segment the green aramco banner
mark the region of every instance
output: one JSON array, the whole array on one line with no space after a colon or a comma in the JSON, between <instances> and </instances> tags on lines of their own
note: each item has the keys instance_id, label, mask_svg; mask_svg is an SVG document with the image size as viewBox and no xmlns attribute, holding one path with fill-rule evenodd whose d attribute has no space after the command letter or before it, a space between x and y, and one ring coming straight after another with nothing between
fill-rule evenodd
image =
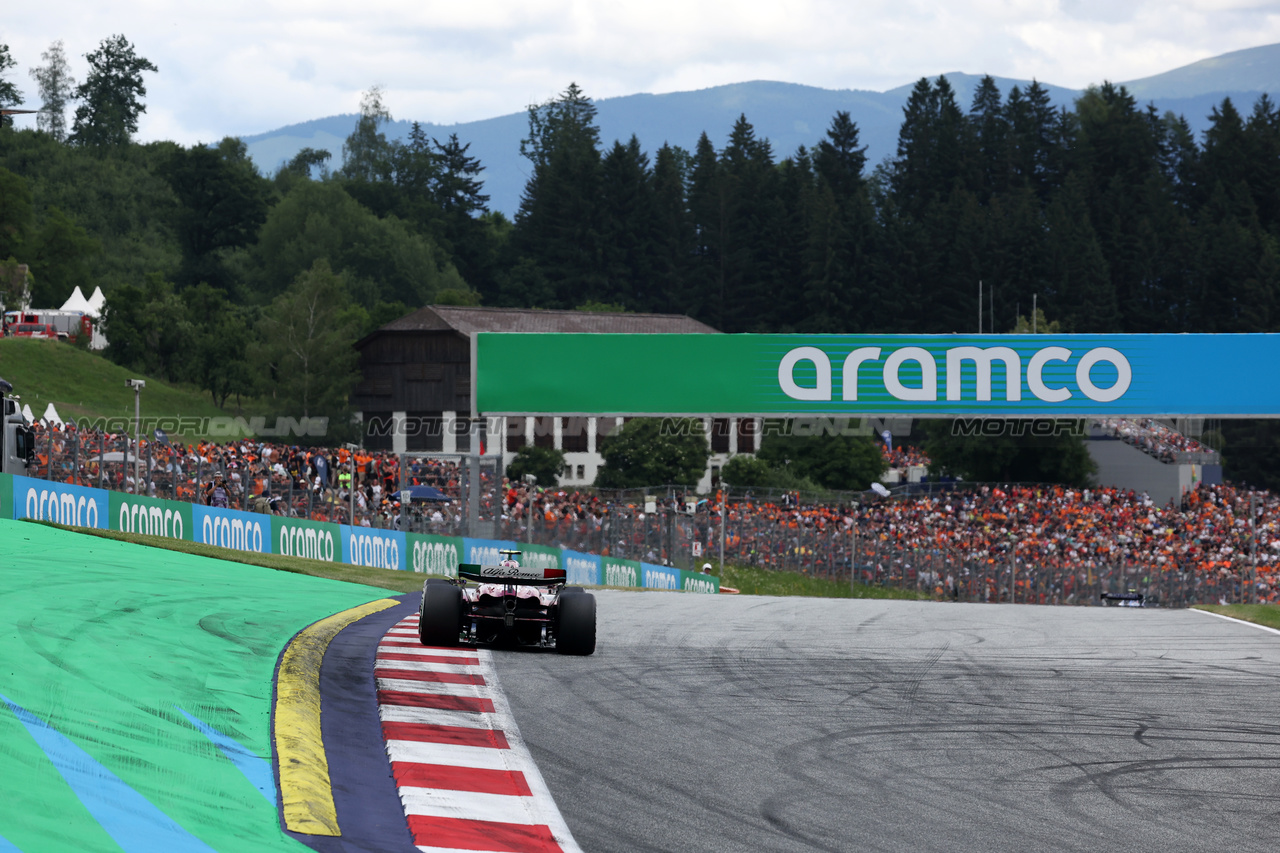
<instances>
[{"instance_id":1,"label":"green aramco banner","mask_svg":"<svg viewBox=\"0 0 1280 853\"><path fill-rule=\"evenodd\" d=\"M1280 359L1280 335L891 335L515 334L482 333L475 336L475 408L482 414L780 415L1029 416L1138 415L1280 416L1280 383L1266 379Z\"/></svg>"}]
</instances>

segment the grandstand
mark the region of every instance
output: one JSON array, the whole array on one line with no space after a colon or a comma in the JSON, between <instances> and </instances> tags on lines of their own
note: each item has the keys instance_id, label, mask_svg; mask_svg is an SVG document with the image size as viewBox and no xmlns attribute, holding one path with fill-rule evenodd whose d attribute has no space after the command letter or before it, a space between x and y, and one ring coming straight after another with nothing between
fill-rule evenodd
<instances>
[{"instance_id":1,"label":"grandstand","mask_svg":"<svg viewBox=\"0 0 1280 853\"><path fill-rule=\"evenodd\" d=\"M1157 506L1179 502L1184 495L1201 484L1216 485L1223 483L1221 456L1211 448L1177 430L1170 424L1152 419L1099 418L1092 423L1086 447L1098 468L1095 480L1101 484L1148 495Z\"/></svg>"}]
</instances>

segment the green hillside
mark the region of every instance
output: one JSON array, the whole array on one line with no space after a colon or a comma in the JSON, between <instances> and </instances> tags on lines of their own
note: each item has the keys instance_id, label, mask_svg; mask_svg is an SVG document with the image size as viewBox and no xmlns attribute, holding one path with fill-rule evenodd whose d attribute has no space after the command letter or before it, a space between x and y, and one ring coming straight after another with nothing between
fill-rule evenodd
<instances>
[{"instance_id":1,"label":"green hillside","mask_svg":"<svg viewBox=\"0 0 1280 853\"><path fill-rule=\"evenodd\" d=\"M134 412L134 391L124 384L130 378L146 378L146 386L141 395L142 417L190 418L247 417L255 412L224 410L214 405L208 394L191 387L177 386L149 377L142 377L95 354L61 342L14 338L0 339L0 376L13 384L14 390L38 419L51 401L63 419L104 417L132 419ZM188 440L207 437L207 429L169 430L171 435Z\"/></svg>"}]
</instances>

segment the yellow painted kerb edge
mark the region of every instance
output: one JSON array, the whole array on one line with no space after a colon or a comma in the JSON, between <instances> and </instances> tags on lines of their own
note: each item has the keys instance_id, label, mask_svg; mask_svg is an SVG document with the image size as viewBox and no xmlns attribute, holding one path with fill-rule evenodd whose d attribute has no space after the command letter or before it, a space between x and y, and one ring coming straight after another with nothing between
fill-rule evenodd
<instances>
[{"instance_id":1,"label":"yellow painted kerb edge","mask_svg":"<svg viewBox=\"0 0 1280 853\"><path fill-rule=\"evenodd\" d=\"M300 632L285 649L277 674L274 733L279 772L282 807L286 828L297 833L328 836L340 836L327 759L322 739L319 679L322 660L329 643L343 628L367 616L400 604L394 599L381 599L350 609L318 621Z\"/></svg>"}]
</instances>

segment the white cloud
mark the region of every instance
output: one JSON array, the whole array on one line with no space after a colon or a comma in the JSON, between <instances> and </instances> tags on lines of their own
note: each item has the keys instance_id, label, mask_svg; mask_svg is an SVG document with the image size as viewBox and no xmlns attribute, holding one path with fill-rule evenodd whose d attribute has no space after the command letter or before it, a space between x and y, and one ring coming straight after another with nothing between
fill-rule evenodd
<instances>
[{"instance_id":1,"label":"white cloud","mask_svg":"<svg viewBox=\"0 0 1280 853\"><path fill-rule=\"evenodd\" d=\"M597 99L640 92L668 92L757 79L773 79L832 88L885 89L951 70L1029 78L1076 88L1105 79L1120 81L1148 76L1219 53L1280 41L1280 14L1275 3L1250 0L956 0L947 4L921 0L799 0L783 4L758 0L659 0L605 4L588 0L490 0L478 3L396 0L358 4L328 0L257 2L230 0L212 7L148 0L125 0L109 7L48 0L10 15L1 37L20 64L10 78L34 101L36 91L26 71L54 39L64 39L76 76L84 77L83 55L109 34L124 33L161 71L147 77L148 111L141 124L141 138L172 138L184 143L255 132L356 109L361 90L380 82L394 116L444 123L472 120L517 111L555 95L572 79Z\"/></svg>"}]
</instances>

